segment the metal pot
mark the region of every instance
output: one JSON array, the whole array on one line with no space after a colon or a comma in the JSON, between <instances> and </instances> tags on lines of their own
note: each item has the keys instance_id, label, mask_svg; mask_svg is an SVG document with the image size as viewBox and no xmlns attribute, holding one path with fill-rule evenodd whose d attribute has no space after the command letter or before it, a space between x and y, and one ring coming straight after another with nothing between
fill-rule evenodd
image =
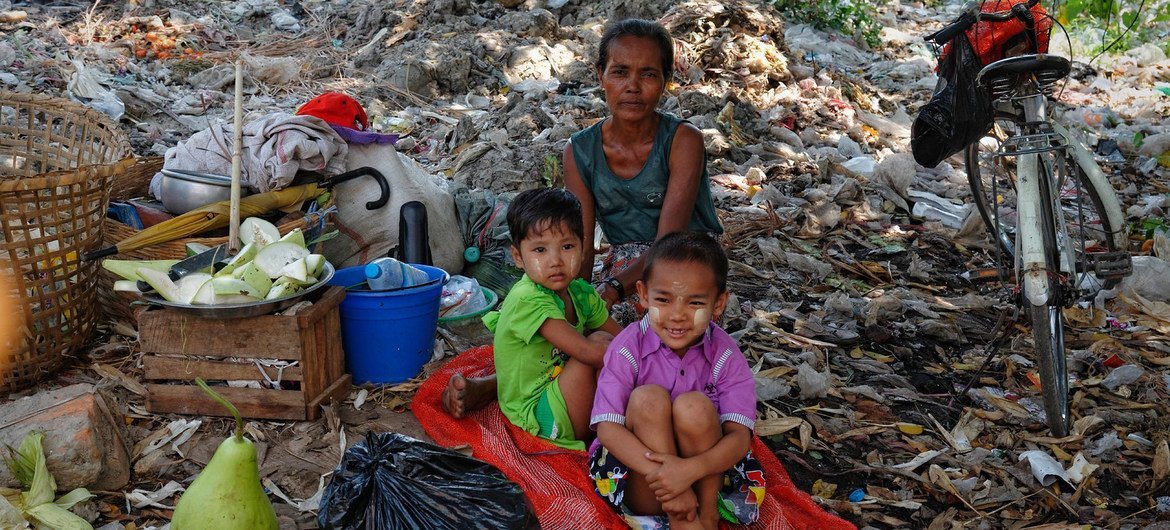
<instances>
[{"instance_id":1,"label":"metal pot","mask_svg":"<svg viewBox=\"0 0 1170 530\"><path fill-rule=\"evenodd\" d=\"M223 201L230 200L231 178L226 176L174 169L163 169L160 185L160 199L166 209L173 214L182 214L208 204ZM251 194L249 188L241 187L241 198Z\"/></svg>"},{"instance_id":2,"label":"metal pot","mask_svg":"<svg viewBox=\"0 0 1170 530\"><path fill-rule=\"evenodd\" d=\"M328 283L336 272L331 263L326 262L324 268L316 284L307 287L303 290L278 299L270 300L262 300L246 303L218 305L192 305L170 302L164 299L156 292L145 293L141 295L147 302L170 308L190 315L202 318L215 318L219 319L244 318L272 313L286 309L308 295L324 287L328 287Z\"/></svg>"}]
</instances>

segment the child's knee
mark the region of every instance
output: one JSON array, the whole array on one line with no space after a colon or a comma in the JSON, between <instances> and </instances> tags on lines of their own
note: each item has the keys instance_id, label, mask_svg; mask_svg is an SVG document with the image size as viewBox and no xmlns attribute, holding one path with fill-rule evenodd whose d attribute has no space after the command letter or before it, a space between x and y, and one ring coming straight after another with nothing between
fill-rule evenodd
<instances>
[{"instance_id":1,"label":"child's knee","mask_svg":"<svg viewBox=\"0 0 1170 530\"><path fill-rule=\"evenodd\" d=\"M667 416L672 406L670 395L666 389L658 385L649 384L637 387L631 392L627 409L627 416L638 414L644 414L650 417L662 418Z\"/></svg>"},{"instance_id":2,"label":"child's knee","mask_svg":"<svg viewBox=\"0 0 1170 530\"><path fill-rule=\"evenodd\" d=\"M719 421L718 412L711 400L704 394L696 391L681 395L673 402L672 414L676 430L685 430L689 432L702 432L719 428Z\"/></svg>"}]
</instances>

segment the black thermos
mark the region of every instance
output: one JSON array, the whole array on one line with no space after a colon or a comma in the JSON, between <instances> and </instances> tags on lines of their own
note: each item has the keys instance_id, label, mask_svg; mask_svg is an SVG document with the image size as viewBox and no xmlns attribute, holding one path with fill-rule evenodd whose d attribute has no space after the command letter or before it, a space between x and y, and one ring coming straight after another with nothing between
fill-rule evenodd
<instances>
[{"instance_id":1,"label":"black thermos","mask_svg":"<svg viewBox=\"0 0 1170 530\"><path fill-rule=\"evenodd\" d=\"M429 243L426 206L420 201L410 201L402 205L400 211L398 259L403 262L416 264L433 265L432 256Z\"/></svg>"}]
</instances>

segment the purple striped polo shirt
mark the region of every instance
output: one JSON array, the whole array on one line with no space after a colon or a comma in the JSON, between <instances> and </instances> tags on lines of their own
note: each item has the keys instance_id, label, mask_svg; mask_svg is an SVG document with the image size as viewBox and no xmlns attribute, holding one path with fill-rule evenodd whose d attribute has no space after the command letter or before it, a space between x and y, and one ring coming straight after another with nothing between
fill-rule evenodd
<instances>
[{"instance_id":1,"label":"purple striped polo shirt","mask_svg":"<svg viewBox=\"0 0 1170 530\"><path fill-rule=\"evenodd\" d=\"M754 430L756 414L756 398L753 374L744 356L733 339L722 329L712 322L701 340L689 349L681 358L665 345L651 327L647 315L639 322L630 325L615 337L607 349L598 381L590 423L594 430L598 423L607 421L624 425L629 397L635 387L654 383L668 390L673 400L686 392L701 391L714 403L722 422L732 421Z\"/></svg>"}]
</instances>

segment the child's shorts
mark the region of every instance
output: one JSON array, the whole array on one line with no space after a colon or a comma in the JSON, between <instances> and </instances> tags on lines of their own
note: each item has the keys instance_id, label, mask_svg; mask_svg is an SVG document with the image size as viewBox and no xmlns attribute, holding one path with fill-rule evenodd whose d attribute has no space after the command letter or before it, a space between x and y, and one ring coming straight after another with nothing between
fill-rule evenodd
<instances>
[{"instance_id":1,"label":"child's shorts","mask_svg":"<svg viewBox=\"0 0 1170 530\"><path fill-rule=\"evenodd\" d=\"M732 468L724 473L723 484L719 493L718 508L722 518L733 524L752 524L758 519L760 506L765 496L765 479L762 467L749 450L745 457ZM606 450L602 445L591 453L589 461L589 472L595 483L595 490L614 510L625 518L632 528L642 530L668 528L668 518L664 515L650 516L633 514L624 506L624 496L629 468Z\"/></svg>"}]
</instances>

